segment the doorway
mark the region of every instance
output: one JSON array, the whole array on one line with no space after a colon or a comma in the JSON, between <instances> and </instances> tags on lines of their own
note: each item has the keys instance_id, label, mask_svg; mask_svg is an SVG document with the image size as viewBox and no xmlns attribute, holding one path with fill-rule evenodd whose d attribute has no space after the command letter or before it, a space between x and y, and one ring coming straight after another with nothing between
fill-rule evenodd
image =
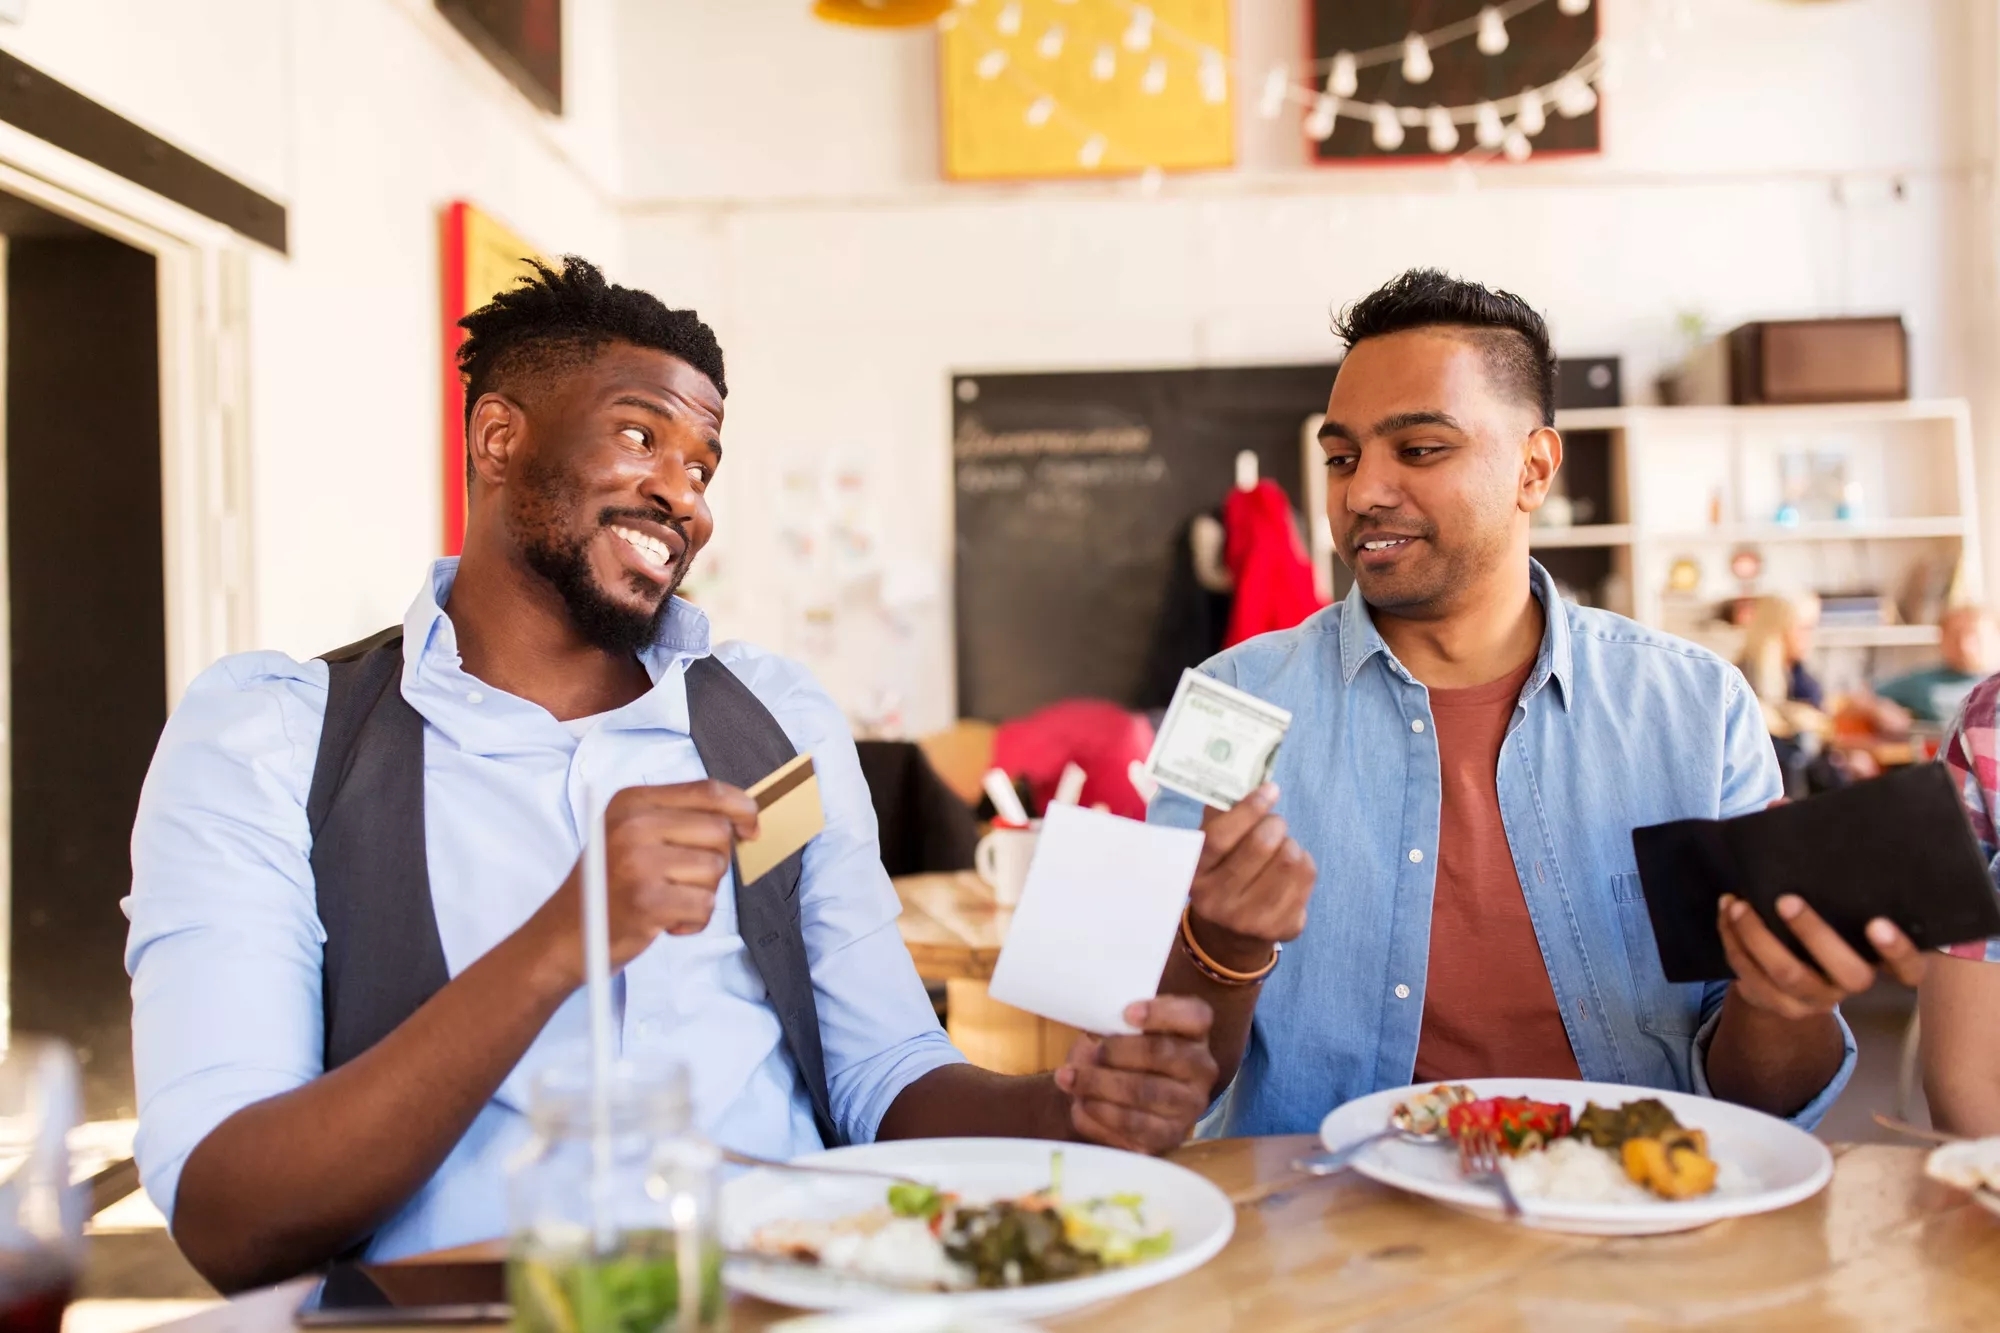
<instances>
[{"instance_id":1,"label":"doorway","mask_svg":"<svg viewBox=\"0 0 2000 1333\"><path fill-rule=\"evenodd\" d=\"M60 1035L76 1048L84 1071L85 1115L92 1120L133 1116L129 989L122 960L126 923L119 905L130 884L129 838L141 786L167 712L166 581L163 520L159 274L155 256L10 195L0 194L0 233L5 235L4 580L6 762L12 1027Z\"/></svg>"}]
</instances>

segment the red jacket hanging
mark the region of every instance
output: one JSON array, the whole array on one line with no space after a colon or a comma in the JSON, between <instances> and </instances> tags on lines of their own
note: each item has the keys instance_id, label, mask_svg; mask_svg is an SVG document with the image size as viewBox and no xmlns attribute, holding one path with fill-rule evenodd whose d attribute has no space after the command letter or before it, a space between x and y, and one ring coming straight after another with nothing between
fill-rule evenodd
<instances>
[{"instance_id":1,"label":"red jacket hanging","mask_svg":"<svg viewBox=\"0 0 2000 1333\"><path fill-rule=\"evenodd\" d=\"M1326 604L1319 595L1310 559L1293 518L1287 497L1277 484L1264 478L1251 490L1232 489L1224 502L1225 558L1235 579L1235 591L1224 646L1228 647L1261 633L1292 628Z\"/></svg>"}]
</instances>

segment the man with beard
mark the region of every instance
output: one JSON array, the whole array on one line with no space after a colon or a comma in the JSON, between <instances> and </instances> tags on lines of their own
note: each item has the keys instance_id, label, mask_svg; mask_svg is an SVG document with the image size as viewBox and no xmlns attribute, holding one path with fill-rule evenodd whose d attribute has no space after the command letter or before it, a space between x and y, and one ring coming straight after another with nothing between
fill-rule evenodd
<instances>
[{"instance_id":1,"label":"man with beard","mask_svg":"<svg viewBox=\"0 0 2000 1333\"><path fill-rule=\"evenodd\" d=\"M1856 1053L1837 1002L1872 983L1875 972L1796 896L1777 906L1820 970L1795 957L1743 902L1724 898L1717 920L1737 981L1703 986L1665 981L1636 871L1631 830L1663 821L1753 813L1780 797L1780 778L1755 698L1740 672L1711 653L1613 614L1566 604L1530 551L1529 515L1543 503L1563 455L1554 420L1555 361L1543 319L1518 298L1422 269L1407 273L1353 306L1336 327L1347 346L1319 436L1326 456L1328 519L1355 583L1350 596L1291 631L1261 636L1215 658L1203 670L1293 712L1272 783L1226 813L1163 794L1150 817L1207 831L1205 850L1163 991L1206 997L1217 1012L1212 1047L1231 1087L1222 1121L1230 1134L1310 1131L1330 1107L1382 1087L1489 1076L1585 1079L1700 1091L1813 1125L1848 1080ZM1885 920L1869 934L1899 978L1913 982L1923 965L1912 944Z\"/></svg>"},{"instance_id":2,"label":"man with beard","mask_svg":"<svg viewBox=\"0 0 2000 1333\"><path fill-rule=\"evenodd\" d=\"M1080 1041L1054 1076L1007 1078L969 1067L943 1036L895 927L899 904L880 864L870 801L841 712L799 667L748 646L710 646L706 618L673 594L712 530L706 494L720 463L725 382L720 348L705 324L570 257L464 319L469 512L463 557L434 564L400 628L309 663L263 652L224 659L194 683L163 734L134 829L130 944L143 1180L191 1262L224 1291L273 1280L358 1250L378 1260L492 1237L504 1227L503 1164L529 1135L525 1112L539 1076L578 1063L585 1031L579 861L591 792L604 794L616 1040L636 1068L686 1067L698 1126L729 1148L781 1159L843 1141L946 1135L1077 1137L1155 1152L1181 1142L1215 1087L1205 1003L1181 996L1133 1005L1139 1035ZM827 821L803 853L745 885L731 871L735 845L759 832L759 807L742 791L796 753L812 755Z\"/></svg>"}]
</instances>

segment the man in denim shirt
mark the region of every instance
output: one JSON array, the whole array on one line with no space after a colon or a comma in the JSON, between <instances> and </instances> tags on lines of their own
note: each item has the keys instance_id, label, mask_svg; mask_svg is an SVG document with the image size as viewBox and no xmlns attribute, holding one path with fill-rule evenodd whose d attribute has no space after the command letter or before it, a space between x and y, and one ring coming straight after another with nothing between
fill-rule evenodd
<instances>
[{"instance_id":1,"label":"man in denim shirt","mask_svg":"<svg viewBox=\"0 0 2000 1333\"><path fill-rule=\"evenodd\" d=\"M1529 552L1529 515L1544 502L1563 453L1553 422L1555 362L1543 320L1520 299L1429 271L1411 271L1351 308L1337 330L1348 345L1322 428L1331 529L1356 581L1351 595L1292 630L1258 637L1210 661L1204 671L1294 712L1272 783L1225 813L1164 793L1149 812L1155 822L1207 829L1207 844L1163 990L1206 997L1218 1014L1211 1038L1229 1095L1219 1118L1231 1135L1310 1131L1329 1108L1373 1090L1442 1078L1549 1075L1671 1088L1721 1097L1814 1125L1850 1077L1856 1048L1836 1005L1873 982L1874 971L1797 898L1778 905L1822 972L1793 955L1742 903L1725 897L1717 920L1738 981L1677 986L1664 980L1633 860L1632 828L1687 817L1728 817L1758 810L1780 797L1780 777L1755 699L1739 671L1708 652L1615 615L1566 604ZM1892 925L1878 920L1870 934L1899 977L1914 981L1922 960Z\"/></svg>"}]
</instances>

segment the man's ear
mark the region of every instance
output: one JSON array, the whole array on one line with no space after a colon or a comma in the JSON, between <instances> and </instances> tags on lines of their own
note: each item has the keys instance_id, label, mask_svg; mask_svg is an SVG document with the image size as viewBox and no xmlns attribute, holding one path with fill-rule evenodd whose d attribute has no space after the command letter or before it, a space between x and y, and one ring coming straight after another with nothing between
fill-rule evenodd
<instances>
[{"instance_id":1,"label":"man's ear","mask_svg":"<svg viewBox=\"0 0 2000 1333\"><path fill-rule=\"evenodd\" d=\"M526 441L526 417L520 406L499 393L489 391L474 404L465 439L474 476L490 485L503 485Z\"/></svg>"},{"instance_id":2,"label":"man's ear","mask_svg":"<svg viewBox=\"0 0 2000 1333\"><path fill-rule=\"evenodd\" d=\"M1526 513L1540 508L1546 499L1563 459L1563 445L1559 433L1551 427L1543 427L1533 431L1524 445L1518 505Z\"/></svg>"}]
</instances>

